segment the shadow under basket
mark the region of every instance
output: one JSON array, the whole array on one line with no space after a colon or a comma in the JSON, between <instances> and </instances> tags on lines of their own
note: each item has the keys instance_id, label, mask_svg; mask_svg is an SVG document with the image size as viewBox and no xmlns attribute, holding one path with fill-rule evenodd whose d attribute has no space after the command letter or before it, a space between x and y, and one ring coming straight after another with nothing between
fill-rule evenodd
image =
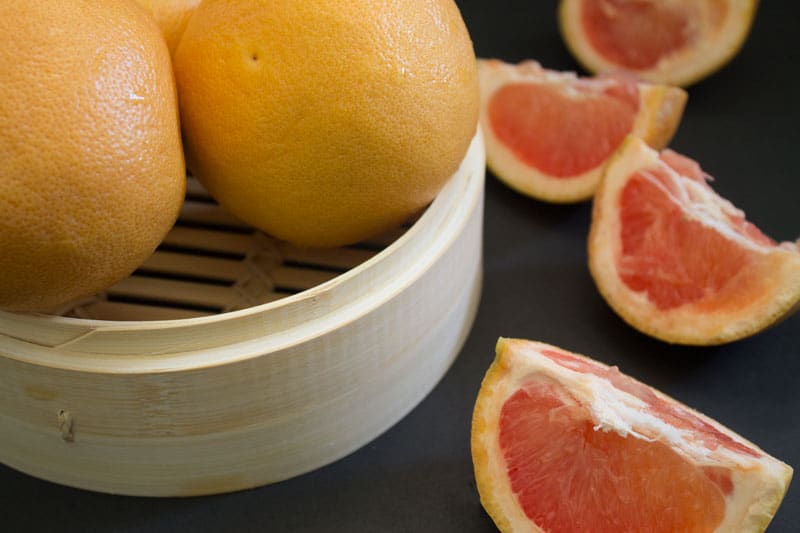
<instances>
[{"instance_id":1,"label":"shadow under basket","mask_svg":"<svg viewBox=\"0 0 800 533\"><path fill-rule=\"evenodd\" d=\"M481 287L484 146L478 132L459 170L418 219L382 240L334 250L309 250L282 244L231 219L191 180L180 219L157 252L135 274L101 294L48 315L0 312L0 462L30 475L70 486L110 493L147 496L187 496L234 491L280 481L326 465L356 450L399 421L429 393L453 362L474 320Z\"/></svg>"}]
</instances>

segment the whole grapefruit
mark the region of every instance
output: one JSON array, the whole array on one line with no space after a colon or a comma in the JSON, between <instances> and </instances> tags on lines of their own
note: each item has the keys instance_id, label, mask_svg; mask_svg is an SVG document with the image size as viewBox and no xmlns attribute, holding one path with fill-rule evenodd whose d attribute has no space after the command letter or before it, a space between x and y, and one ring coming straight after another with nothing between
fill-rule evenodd
<instances>
[{"instance_id":1,"label":"whole grapefruit","mask_svg":"<svg viewBox=\"0 0 800 533\"><path fill-rule=\"evenodd\" d=\"M188 167L220 204L238 218L278 238L306 246L337 246L353 243L396 226L430 202L459 165L477 128L479 105L476 61L470 36L453 0L412 0L390 3L371 0L297 2L290 0L247 2L240 0L208 0L201 3L190 20L174 57Z\"/></svg>"},{"instance_id":2,"label":"whole grapefruit","mask_svg":"<svg viewBox=\"0 0 800 533\"><path fill-rule=\"evenodd\" d=\"M132 0L103 1L9 0L0 3L0 72L0 245L0 308L14 310L46 310L103 289L129 274L152 253L177 218L186 186L175 87L167 48L155 22Z\"/></svg>"}]
</instances>

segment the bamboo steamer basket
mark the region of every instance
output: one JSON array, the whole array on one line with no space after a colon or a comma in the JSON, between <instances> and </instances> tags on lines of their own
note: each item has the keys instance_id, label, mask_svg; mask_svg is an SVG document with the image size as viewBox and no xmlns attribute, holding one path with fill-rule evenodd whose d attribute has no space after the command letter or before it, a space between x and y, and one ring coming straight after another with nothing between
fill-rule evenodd
<instances>
[{"instance_id":1,"label":"bamboo steamer basket","mask_svg":"<svg viewBox=\"0 0 800 533\"><path fill-rule=\"evenodd\" d=\"M453 362L473 322L481 289L482 216L485 163L483 142L478 131L460 168L433 202L415 220L380 240L335 250L307 250L280 243L229 218L191 178L180 219L156 253L141 269L104 293L48 314L0 313L0 462L41 479L95 491L142 496L188 496L234 491L280 481L326 465L358 449L400 420L427 395Z\"/></svg>"}]
</instances>

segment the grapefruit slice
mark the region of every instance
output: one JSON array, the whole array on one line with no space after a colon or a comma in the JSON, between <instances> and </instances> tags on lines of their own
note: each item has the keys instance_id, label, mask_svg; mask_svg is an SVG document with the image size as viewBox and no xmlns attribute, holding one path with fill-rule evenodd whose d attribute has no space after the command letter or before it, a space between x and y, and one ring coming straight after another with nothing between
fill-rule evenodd
<instances>
[{"instance_id":1,"label":"grapefruit slice","mask_svg":"<svg viewBox=\"0 0 800 533\"><path fill-rule=\"evenodd\" d=\"M481 125L485 137L488 166L499 179L518 192L541 200L562 203L576 202L590 198L596 189L604 162L629 133L637 134L658 149L664 147L672 137L680 122L687 96L683 89L637 82L627 77L580 78L573 73L547 70L531 59L514 65L494 59L480 59L478 69L481 93Z\"/></svg>"},{"instance_id":2,"label":"grapefruit slice","mask_svg":"<svg viewBox=\"0 0 800 533\"><path fill-rule=\"evenodd\" d=\"M800 302L800 251L796 242L776 243L745 218L745 214L715 192L707 182L709 178L695 161L669 150L659 153L635 137L629 137L610 159L594 201L588 247L590 271L601 294L615 311L627 322L644 333L668 342L699 345L722 344L757 333L796 310Z\"/></svg>"},{"instance_id":3,"label":"grapefruit slice","mask_svg":"<svg viewBox=\"0 0 800 533\"><path fill-rule=\"evenodd\" d=\"M562 0L559 7L559 20L562 37L574 58L592 73L628 70L653 83L687 86L706 77L726 65L738 52L747 38L757 10L758 0Z\"/></svg>"},{"instance_id":4,"label":"grapefruit slice","mask_svg":"<svg viewBox=\"0 0 800 533\"><path fill-rule=\"evenodd\" d=\"M779 507L792 477L793 469L720 424L644 384L594 360L545 344L525 340L500 338L496 358L486 373L476 400L472 423L471 446L476 482L482 504L501 531L591 532L717 532L764 531Z\"/></svg>"}]
</instances>

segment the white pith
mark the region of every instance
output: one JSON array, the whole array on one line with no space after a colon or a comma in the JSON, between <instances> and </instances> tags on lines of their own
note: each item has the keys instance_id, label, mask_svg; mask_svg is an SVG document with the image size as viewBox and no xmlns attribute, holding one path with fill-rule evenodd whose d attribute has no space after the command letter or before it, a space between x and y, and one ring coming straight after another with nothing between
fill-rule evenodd
<instances>
[{"instance_id":1,"label":"white pith","mask_svg":"<svg viewBox=\"0 0 800 533\"><path fill-rule=\"evenodd\" d=\"M704 36L686 50L682 50L661 59L654 67L636 72L642 79L657 83L687 86L726 64L738 51L751 27L753 16L758 4L758 0L727 0L727 9L725 17L717 29L713 27L711 9L707 1L687 0L659 0L660 2L687 6L695 11L690 20L690 34ZM610 61L595 51L581 26L581 0L561 0L559 17L563 34L567 37L567 44L580 63L591 72L610 72L620 70L621 66Z\"/></svg>"},{"instance_id":2,"label":"white pith","mask_svg":"<svg viewBox=\"0 0 800 533\"><path fill-rule=\"evenodd\" d=\"M554 71L542 68L540 64L531 60L512 65L495 59L478 59L481 107L480 121L485 140L488 166L498 178L517 191L539 199L556 202L573 202L590 198L596 189L603 169L604 163L577 175L562 177L551 176L522 161L498 139L490 123L487 111L488 105L496 91L509 84L518 83L530 83L556 86L564 96L578 100L588 98L618 84L617 80L600 78L581 78L573 72ZM638 136L660 147L668 141L677 125L673 120L681 115L686 98L685 93L677 88L669 88L638 82L639 100L638 110L630 133ZM578 86L592 89L589 91L580 91Z\"/></svg>"},{"instance_id":3,"label":"white pith","mask_svg":"<svg viewBox=\"0 0 800 533\"><path fill-rule=\"evenodd\" d=\"M684 206L684 213L687 218L712 228L721 234L744 247L760 253L771 251L775 247L759 243L736 231L727 217L744 217L744 212L725 199L719 196L703 182L686 179L666 164L659 164L659 168L664 172L675 186L675 190L671 190L647 169L641 170L640 175L664 192L673 202Z\"/></svg>"},{"instance_id":4,"label":"white pith","mask_svg":"<svg viewBox=\"0 0 800 533\"><path fill-rule=\"evenodd\" d=\"M796 306L800 300L800 251L796 243L787 242L772 246L761 244L734 230L727 220L726 214L741 215L742 211L717 194L705 183L682 177L659 159L659 153L638 139L628 138L609 162L596 197L589 243L590 270L600 292L622 318L645 333L667 341L688 344L719 344L747 336L763 329ZM655 177L648 178L670 194L686 211L686 217L714 229L740 246L756 253L757 263L753 264L765 286L757 299L737 308L716 309L712 313L701 307L707 302L706 298L664 310L658 309L649 299L647 292L632 291L621 279L623 272L617 258L622 257L619 211L619 197L629 177L638 172L645 176L648 169L659 167L676 185L676 191L670 191Z\"/></svg>"},{"instance_id":5,"label":"white pith","mask_svg":"<svg viewBox=\"0 0 800 533\"><path fill-rule=\"evenodd\" d=\"M691 413L720 432L764 455L757 458L730 450L722 446L712 449L706 448L691 431L674 427L650 413L644 412L645 402L630 394L616 388L603 377L572 370L557 363L539 352L543 349L561 351L546 344L503 338L498 345L498 358L495 364L499 364L504 374L491 391L491 402L481 405L475 416L494 421L495 425L488 424L481 445L486 448L491 478L496 481L492 503L501 508L513 531L539 531L524 514L511 489L502 452L497 438L499 413L505 401L525 384L536 379L554 380L564 387L575 401L589 409L596 431L612 431L624 437L662 441L699 468L708 465L730 469L734 490L726 497L726 515L716 532L763 531L780 503L792 475L791 467L768 455L753 444L709 418L654 390L657 397Z\"/></svg>"}]
</instances>

